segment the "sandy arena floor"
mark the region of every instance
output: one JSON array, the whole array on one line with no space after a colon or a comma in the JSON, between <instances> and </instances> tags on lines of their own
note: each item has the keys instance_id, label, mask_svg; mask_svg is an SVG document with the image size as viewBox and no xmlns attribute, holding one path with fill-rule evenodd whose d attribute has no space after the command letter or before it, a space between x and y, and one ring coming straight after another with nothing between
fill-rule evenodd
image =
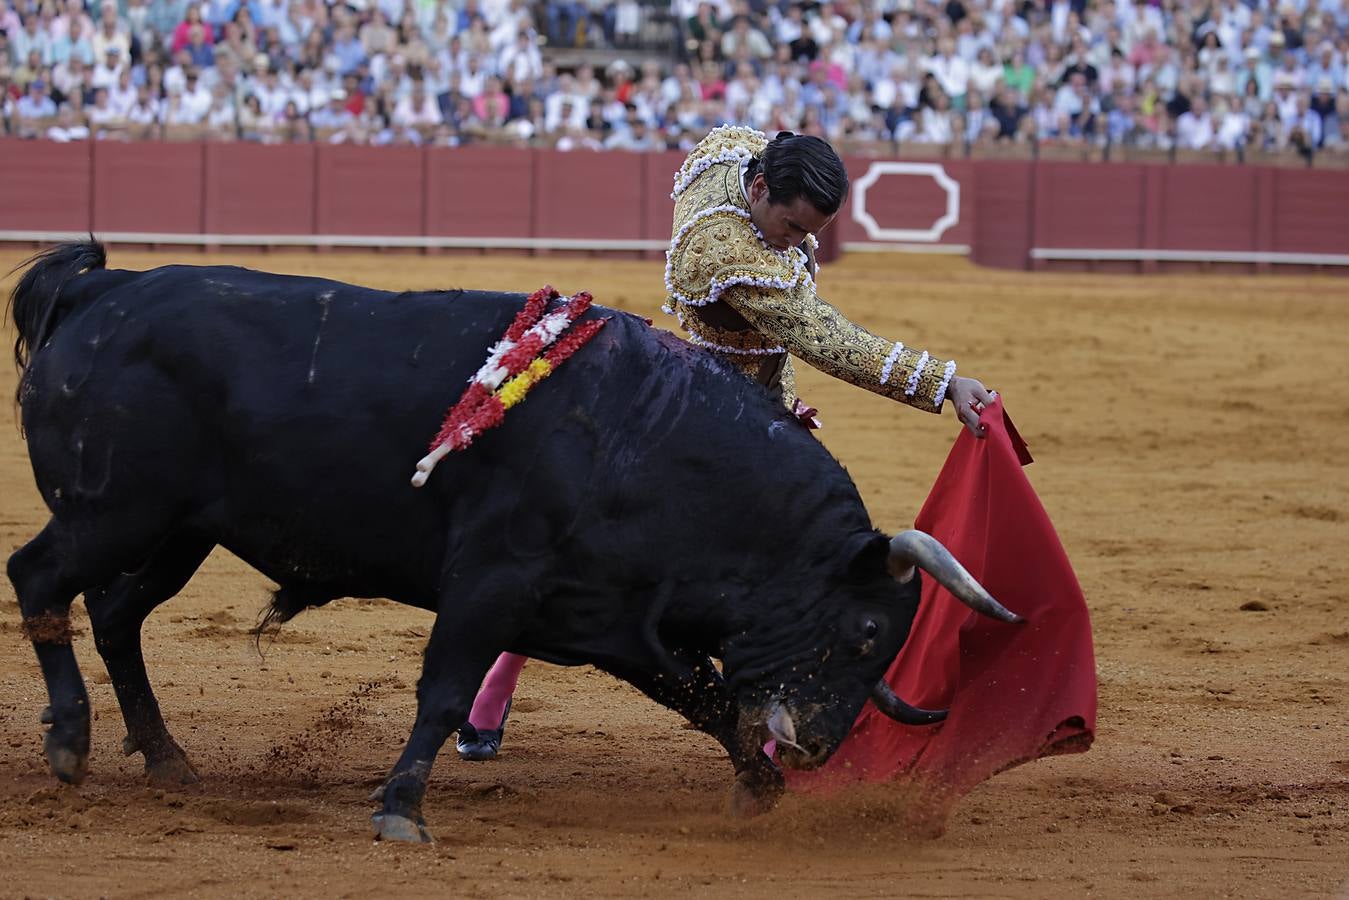
<instances>
[{"instance_id":1,"label":"sandy arena floor","mask_svg":"<svg viewBox=\"0 0 1349 900\"><path fill-rule=\"evenodd\" d=\"M1028 470L1076 566L1095 620L1101 703L1097 746L1087 754L1039 762L999 776L959 805L943 838L918 842L899 830L904 798L881 786L828 802L790 798L770 816L742 823L722 813L731 772L718 747L624 685L587 669L527 668L500 760L472 765L443 754L425 803L434 848L372 843L366 797L395 758L414 716L413 688L430 616L386 603L343 601L296 620L260 659L247 632L267 598L267 582L220 550L181 594L146 623L146 658L169 724L205 779L182 792L146 787L138 757L121 756L122 720L86 626L76 644L95 708L92 774L82 788L59 787L45 770L38 717L46 696L7 578L0 592L0 896L631 896L687 894L723 897L1349 897L1349 412L1341 388L1349 379L1349 281L1283 278L1047 276L980 270L962 261L854 256L822 273L822 291L873 331L958 357L963 371L999 390L1038 461ZM187 256L334 277L382 287L590 288L600 302L660 317L661 269L657 262L384 255ZM852 471L878 525L893 531L910 524L956 433L953 417L930 417L804 371L801 389L827 422L821 437ZM0 431L0 549L6 557L46 520L12 416ZM114 252L112 266L148 269L173 257ZM0 366L0 399L13 395L14 372ZM5 271L21 254L2 251Z\"/></svg>"}]
</instances>

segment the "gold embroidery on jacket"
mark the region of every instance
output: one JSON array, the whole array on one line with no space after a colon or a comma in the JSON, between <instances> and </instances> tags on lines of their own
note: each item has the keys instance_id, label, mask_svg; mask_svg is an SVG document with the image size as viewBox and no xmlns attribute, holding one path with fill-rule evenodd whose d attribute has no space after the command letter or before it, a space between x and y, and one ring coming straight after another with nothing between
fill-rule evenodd
<instances>
[{"instance_id":1,"label":"gold embroidery on jacket","mask_svg":"<svg viewBox=\"0 0 1349 900\"><path fill-rule=\"evenodd\" d=\"M829 375L921 409L937 413L955 365L877 336L847 319L839 310L817 296L802 250L776 251L759 238L740 187L741 160L761 154L767 142L764 134L739 127L714 129L690 154L677 174L674 225L666 272L669 311L676 315L695 343L704 344L759 382L768 357L788 352ZM796 399L794 373L789 359L778 374L784 402L790 409Z\"/></svg>"}]
</instances>

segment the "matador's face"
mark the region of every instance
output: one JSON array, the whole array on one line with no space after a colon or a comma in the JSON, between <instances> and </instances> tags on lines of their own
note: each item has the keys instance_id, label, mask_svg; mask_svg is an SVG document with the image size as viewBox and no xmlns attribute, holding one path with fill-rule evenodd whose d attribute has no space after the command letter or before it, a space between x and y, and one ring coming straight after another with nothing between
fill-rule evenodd
<instances>
[{"instance_id":1,"label":"matador's face","mask_svg":"<svg viewBox=\"0 0 1349 900\"><path fill-rule=\"evenodd\" d=\"M751 218L769 244L778 250L783 251L800 244L808 234L817 233L834 220L836 214L828 215L820 212L803 196L786 203L770 202L768 186L761 172L755 175L748 188Z\"/></svg>"}]
</instances>

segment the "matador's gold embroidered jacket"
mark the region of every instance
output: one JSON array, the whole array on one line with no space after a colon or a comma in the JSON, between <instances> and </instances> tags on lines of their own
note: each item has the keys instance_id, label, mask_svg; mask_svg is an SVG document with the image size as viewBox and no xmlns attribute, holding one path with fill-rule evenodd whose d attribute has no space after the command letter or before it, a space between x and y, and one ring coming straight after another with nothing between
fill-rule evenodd
<instances>
[{"instance_id":1,"label":"matador's gold embroidered jacket","mask_svg":"<svg viewBox=\"0 0 1349 900\"><path fill-rule=\"evenodd\" d=\"M714 130L694 148L675 176L673 237L666 264L667 312L677 317L693 342L719 352L750 377L775 389L780 386L783 402L791 409L796 399L790 354L833 376L929 412L939 412L956 364L881 338L852 323L835 308L817 296L804 251L796 247L781 253L765 242L752 222L742 183L744 167L767 147L766 135L749 128L725 126Z\"/></svg>"}]
</instances>

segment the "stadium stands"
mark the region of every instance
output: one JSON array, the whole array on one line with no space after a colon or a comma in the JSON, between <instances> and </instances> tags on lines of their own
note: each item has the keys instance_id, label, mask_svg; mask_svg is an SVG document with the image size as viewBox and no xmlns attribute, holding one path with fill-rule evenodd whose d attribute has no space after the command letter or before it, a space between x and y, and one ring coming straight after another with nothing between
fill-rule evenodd
<instances>
[{"instance_id":1,"label":"stadium stands","mask_svg":"<svg viewBox=\"0 0 1349 900\"><path fill-rule=\"evenodd\" d=\"M709 128L726 122L820 134L850 153L930 156L1311 161L1349 164L1349 0L1155 0L872 0L868 2L770 2L766 0L342 0L0 0L0 106L4 134L22 138L131 140L136 139L456 145L474 143L638 150L690 147Z\"/></svg>"}]
</instances>

